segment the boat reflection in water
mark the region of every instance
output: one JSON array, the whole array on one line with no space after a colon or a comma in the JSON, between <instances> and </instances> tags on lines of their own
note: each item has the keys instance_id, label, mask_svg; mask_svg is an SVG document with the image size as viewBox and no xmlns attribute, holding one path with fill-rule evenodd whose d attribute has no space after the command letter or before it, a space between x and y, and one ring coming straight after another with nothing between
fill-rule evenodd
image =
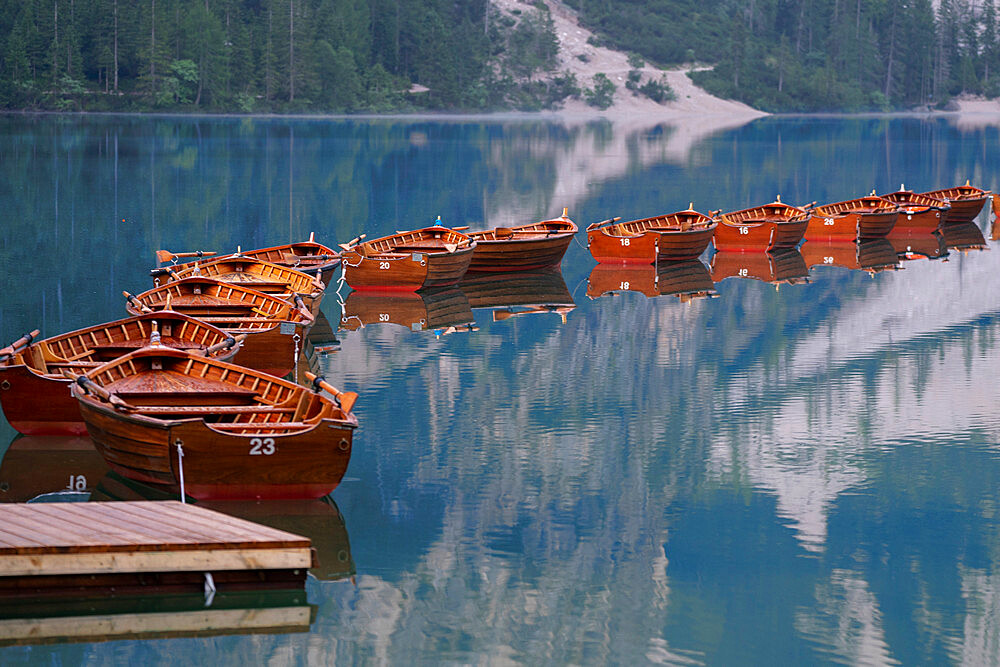
<instances>
[{"instance_id":1,"label":"boat reflection in water","mask_svg":"<svg viewBox=\"0 0 1000 667\"><path fill-rule=\"evenodd\" d=\"M807 267L833 266L855 270L863 270L871 274L887 270L899 268L899 259L892 243L885 239L875 239L863 242L815 241L808 241L801 246L800 252Z\"/></svg>"},{"instance_id":2,"label":"boat reflection in water","mask_svg":"<svg viewBox=\"0 0 1000 667\"><path fill-rule=\"evenodd\" d=\"M988 245L980 227L973 222L957 222L942 226L941 231L944 244L948 249L953 249L966 253L970 251L979 251L987 249Z\"/></svg>"},{"instance_id":3,"label":"boat reflection in water","mask_svg":"<svg viewBox=\"0 0 1000 667\"><path fill-rule=\"evenodd\" d=\"M86 500L96 484L110 469L101 455L97 452L90 438L83 436L18 436L12 441L0 463L0 502L27 502L33 500Z\"/></svg>"},{"instance_id":4,"label":"boat reflection in water","mask_svg":"<svg viewBox=\"0 0 1000 667\"><path fill-rule=\"evenodd\" d=\"M434 330L437 334L473 330L474 318L467 297L456 285L417 292L397 292L368 290L351 292L344 303L340 329L354 331L370 325L383 324L392 324L418 331Z\"/></svg>"},{"instance_id":5,"label":"boat reflection in water","mask_svg":"<svg viewBox=\"0 0 1000 667\"><path fill-rule=\"evenodd\" d=\"M568 313L576 307L560 270L552 270L525 272L483 273L467 274L459 286L473 309L491 309L494 322L521 315L540 313L557 313L565 323Z\"/></svg>"},{"instance_id":6,"label":"boat reflection in water","mask_svg":"<svg viewBox=\"0 0 1000 667\"><path fill-rule=\"evenodd\" d=\"M323 361L326 356L341 351L341 341L337 338L329 320L321 310L317 316L314 324L304 338L295 370L295 381L306 386L311 385L311 380L306 376L306 372L310 372L315 375L322 376Z\"/></svg>"},{"instance_id":7,"label":"boat reflection in water","mask_svg":"<svg viewBox=\"0 0 1000 667\"><path fill-rule=\"evenodd\" d=\"M694 299L717 296L713 280L706 265L698 259L689 261L664 263L658 265L621 265L599 264L592 269L588 279L587 296L592 300L608 294L623 292L638 292L650 298L660 296L677 296L683 303Z\"/></svg>"},{"instance_id":8,"label":"boat reflection in water","mask_svg":"<svg viewBox=\"0 0 1000 667\"><path fill-rule=\"evenodd\" d=\"M355 571L345 521L338 507L329 495L316 499L287 500L236 501L226 500L199 501L189 498L188 502L232 516L309 538L316 553L318 562L309 571L317 579L331 581L354 577ZM109 470L97 483L92 494L93 501L177 500L178 495L122 476Z\"/></svg>"},{"instance_id":9,"label":"boat reflection in water","mask_svg":"<svg viewBox=\"0 0 1000 667\"><path fill-rule=\"evenodd\" d=\"M910 261L924 258L933 260L947 258L949 253L940 229L929 232L914 231L904 235L891 235L888 240L892 245L899 259L905 261Z\"/></svg>"},{"instance_id":10,"label":"boat reflection in water","mask_svg":"<svg viewBox=\"0 0 1000 667\"><path fill-rule=\"evenodd\" d=\"M808 268L801 252L797 249L792 248L767 252L736 252L724 251L714 254L711 263L711 276L713 281L717 283L727 278L733 277L756 280L777 285L784 284L802 284L808 282Z\"/></svg>"}]
</instances>

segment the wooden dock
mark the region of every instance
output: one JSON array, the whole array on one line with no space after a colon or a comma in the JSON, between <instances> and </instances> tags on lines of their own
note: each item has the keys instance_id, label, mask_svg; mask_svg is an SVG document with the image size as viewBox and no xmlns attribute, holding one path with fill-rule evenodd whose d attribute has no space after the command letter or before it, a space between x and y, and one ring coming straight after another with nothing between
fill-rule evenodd
<instances>
[{"instance_id":1,"label":"wooden dock","mask_svg":"<svg viewBox=\"0 0 1000 667\"><path fill-rule=\"evenodd\" d=\"M24 504L0 504L0 597L36 597L43 595L89 594L104 588L122 594L162 591L185 592L276 588L280 589L303 588L308 568L313 564L310 539L199 507L174 501L138 501L132 502Z\"/></svg>"}]
</instances>

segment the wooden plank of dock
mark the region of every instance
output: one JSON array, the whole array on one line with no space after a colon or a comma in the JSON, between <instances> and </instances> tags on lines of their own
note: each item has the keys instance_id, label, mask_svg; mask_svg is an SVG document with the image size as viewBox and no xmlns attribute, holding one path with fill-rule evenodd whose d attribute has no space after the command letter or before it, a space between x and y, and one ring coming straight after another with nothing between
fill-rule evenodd
<instances>
[{"instance_id":1,"label":"wooden plank of dock","mask_svg":"<svg viewBox=\"0 0 1000 667\"><path fill-rule=\"evenodd\" d=\"M138 501L131 502L17 504L0 504L0 582L27 577L116 575L142 573L208 573L237 571L301 571L302 579L312 562L310 539L203 508L174 501Z\"/></svg>"}]
</instances>

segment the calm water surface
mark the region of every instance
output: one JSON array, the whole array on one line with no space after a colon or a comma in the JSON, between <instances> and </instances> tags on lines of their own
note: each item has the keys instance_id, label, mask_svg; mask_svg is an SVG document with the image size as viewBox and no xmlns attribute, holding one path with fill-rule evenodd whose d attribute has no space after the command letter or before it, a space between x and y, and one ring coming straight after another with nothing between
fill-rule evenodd
<instances>
[{"instance_id":1,"label":"calm water surface","mask_svg":"<svg viewBox=\"0 0 1000 667\"><path fill-rule=\"evenodd\" d=\"M975 225L939 240L909 239L911 259L881 273L858 270L855 249L808 247L774 267L706 256L685 275L601 274L581 245L572 245L559 276L539 278L538 302L562 307L515 315L485 307L516 288L471 286L409 304L326 297L323 311L332 328L313 337L302 361L361 396L356 409L361 424L347 478L328 502L217 505L219 509L309 535L323 562L306 585L308 602L266 599L247 607L313 606L311 621L272 634L220 629L197 636L0 647L0 664L332 663L629 664L1000 663L1000 419L996 399L1000 364L1000 252L963 247L992 244L987 213ZM683 209L736 209L773 200L822 203L906 187L919 191L965 183L999 189L998 120L933 118L769 118L734 127L540 121L318 120L18 116L0 118L0 271L0 344L38 327L45 336L124 316L122 290L143 291L156 248L231 250L300 240L313 231L327 244L420 226L440 215L448 225L503 226L558 215L564 205L580 225L614 216L630 219ZM0 423L0 496L14 502L76 483L100 498L142 497L79 441L26 441ZM867 247L864 261L874 266L907 248ZM671 289L705 292L705 280L717 298L646 296ZM3 617L31 617L11 605ZM152 598L135 611L159 608Z\"/></svg>"}]
</instances>

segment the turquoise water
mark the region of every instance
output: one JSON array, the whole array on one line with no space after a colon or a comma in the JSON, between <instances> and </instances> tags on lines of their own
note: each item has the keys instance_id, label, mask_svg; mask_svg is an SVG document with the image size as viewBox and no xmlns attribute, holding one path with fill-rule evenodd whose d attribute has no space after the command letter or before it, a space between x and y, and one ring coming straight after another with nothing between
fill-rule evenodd
<instances>
[{"instance_id":1,"label":"turquoise water","mask_svg":"<svg viewBox=\"0 0 1000 667\"><path fill-rule=\"evenodd\" d=\"M1000 376L1000 255L994 251L988 212L941 258L904 260L897 269L870 273L792 257L773 281L729 277L714 284L715 298L649 297L635 290L650 273L602 280L585 248L571 245L560 276L574 304L513 316L476 306L490 301L472 289L430 300L425 331L376 320L327 336L306 362L360 397L356 409L361 424L347 477L328 503L232 504L218 508L308 535L319 545L322 566L306 586L311 619L272 633L202 628L207 635L0 647L2 664L308 663L533 664L1000 663L1000 507L996 378ZM741 126L570 123L554 120L326 120L9 116L0 118L0 264L6 288L0 298L1 343L37 327L47 336L125 315L121 292L147 289L154 250L232 250L300 240L313 231L327 245L427 224L439 214L448 225L496 226L553 217L565 206L580 225L614 216L632 219L685 208L730 210L768 201L831 202L905 186L920 191L965 183L998 189L997 126L968 118L766 118ZM126 497L135 492L75 443L18 468L13 431L3 422L0 446L14 442L0 466L0 496L10 501L58 489L82 474L95 498ZM240 602L248 609L303 607L301 599ZM323 312L334 330L344 314L336 298L327 297ZM547 282L546 303L562 301L558 279ZM987 250L960 250L981 230ZM164 605L155 599L136 603L138 613Z\"/></svg>"}]
</instances>

